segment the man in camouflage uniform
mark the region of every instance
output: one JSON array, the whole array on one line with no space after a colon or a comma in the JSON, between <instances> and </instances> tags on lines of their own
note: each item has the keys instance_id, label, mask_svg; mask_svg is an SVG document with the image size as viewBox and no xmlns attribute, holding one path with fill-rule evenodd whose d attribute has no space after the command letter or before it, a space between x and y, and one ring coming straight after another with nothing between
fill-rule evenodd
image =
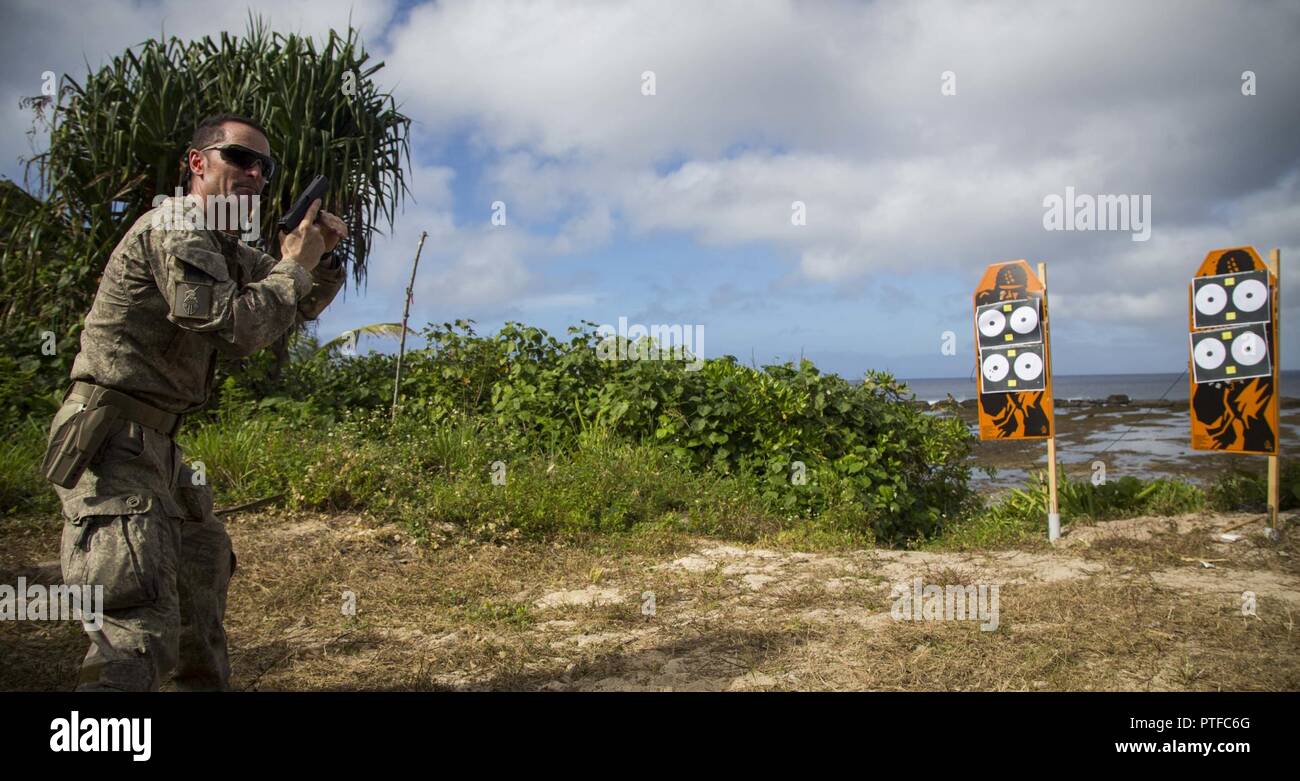
<instances>
[{"instance_id":1,"label":"man in camouflage uniform","mask_svg":"<svg viewBox=\"0 0 1300 781\"><path fill-rule=\"evenodd\" d=\"M223 618L235 559L224 523L214 514L211 489L196 478L173 439L180 417L205 405L211 392L217 352L244 357L272 343L301 319L314 320L338 292L346 272L328 255L347 232L341 220L314 205L294 232L280 235L281 261L239 242L235 225L229 232L160 217L159 209L176 211L170 199L138 220L110 255L84 329L71 374L74 383L51 427L51 440L62 424L88 406L115 405L120 411L97 454L71 488L57 487L65 519L60 556L65 584L104 586L103 629L89 632L93 641L83 663L78 690L157 690L171 673L178 689L228 689L230 672ZM214 196L259 196L274 167L265 133L250 119L222 114L200 123L187 154L190 197L204 202Z\"/></svg>"}]
</instances>

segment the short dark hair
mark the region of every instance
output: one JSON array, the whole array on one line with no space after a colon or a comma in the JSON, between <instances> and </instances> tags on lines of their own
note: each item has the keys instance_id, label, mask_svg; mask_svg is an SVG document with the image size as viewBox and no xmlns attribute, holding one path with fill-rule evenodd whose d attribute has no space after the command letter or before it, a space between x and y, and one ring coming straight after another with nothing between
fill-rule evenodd
<instances>
[{"instance_id":1,"label":"short dark hair","mask_svg":"<svg viewBox=\"0 0 1300 781\"><path fill-rule=\"evenodd\" d=\"M221 141L225 136L223 125L230 122L240 123L255 129L263 135L269 137L265 129L256 121L246 116L233 113L221 113L204 118L196 127L181 160L181 186L188 191L191 175L188 162L188 154L190 149L199 149Z\"/></svg>"},{"instance_id":2,"label":"short dark hair","mask_svg":"<svg viewBox=\"0 0 1300 781\"><path fill-rule=\"evenodd\" d=\"M232 113L224 113L206 117L195 129L190 142L190 148L199 149L222 140L225 134L222 126L229 122L244 124L255 129L263 135L267 136L265 129L256 121L248 117Z\"/></svg>"}]
</instances>

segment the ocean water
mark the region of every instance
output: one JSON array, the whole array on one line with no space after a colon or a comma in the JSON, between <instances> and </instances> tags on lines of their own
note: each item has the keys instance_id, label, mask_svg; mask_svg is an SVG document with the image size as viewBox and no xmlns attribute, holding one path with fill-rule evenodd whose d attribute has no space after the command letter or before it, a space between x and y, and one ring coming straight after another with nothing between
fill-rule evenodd
<instances>
[{"instance_id":1,"label":"ocean water","mask_svg":"<svg viewBox=\"0 0 1300 781\"><path fill-rule=\"evenodd\" d=\"M1185 400L1189 398L1188 379L1185 374L1170 373L1166 374L1136 374L1054 375L1052 379L1054 397L1068 399L1103 399L1114 394L1125 394L1135 401L1148 401L1160 399ZM920 378L903 380L918 399L932 402L942 400L950 393L958 401L976 397L976 382L972 376L957 378ZM1281 376L1282 398L1300 398L1300 371L1283 371Z\"/></svg>"}]
</instances>

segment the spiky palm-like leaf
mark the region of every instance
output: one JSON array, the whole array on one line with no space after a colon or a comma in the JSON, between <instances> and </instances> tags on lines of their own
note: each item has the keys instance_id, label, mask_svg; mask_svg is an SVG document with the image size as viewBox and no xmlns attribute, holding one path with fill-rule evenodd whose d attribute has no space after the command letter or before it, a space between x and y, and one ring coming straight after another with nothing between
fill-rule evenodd
<instances>
[{"instance_id":1,"label":"spiky palm-like leaf","mask_svg":"<svg viewBox=\"0 0 1300 781\"><path fill-rule=\"evenodd\" d=\"M57 322L72 330L88 308L99 271L127 228L162 194L171 194L180 181L182 157L194 127L204 116L226 112L247 114L263 124L281 170L263 195L261 235L274 236L272 224L316 173L330 177L332 187L324 207L346 219L352 236L338 249L352 265L354 282L363 282L373 237L381 221L391 225L407 191L403 166L409 164L409 119L398 111L394 98L377 87L372 77L384 64L371 62L354 29L330 34L320 46L311 37L270 32L262 21L251 18L246 36L144 42L79 81L65 75L57 99L28 102L39 114L50 113L50 148L30 161L38 171L41 208L22 210L17 199L0 190L0 280L6 297L0 304L0 322L7 328L24 326L33 319Z\"/></svg>"},{"instance_id":2,"label":"spiky palm-like leaf","mask_svg":"<svg viewBox=\"0 0 1300 781\"><path fill-rule=\"evenodd\" d=\"M400 337L403 331L402 323L375 323L354 328L344 332L337 337L321 345L316 351L315 355L322 355L349 343L355 344L355 340L361 336L394 337ZM416 333L407 327L406 333L411 334Z\"/></svg>"}]
</instances>

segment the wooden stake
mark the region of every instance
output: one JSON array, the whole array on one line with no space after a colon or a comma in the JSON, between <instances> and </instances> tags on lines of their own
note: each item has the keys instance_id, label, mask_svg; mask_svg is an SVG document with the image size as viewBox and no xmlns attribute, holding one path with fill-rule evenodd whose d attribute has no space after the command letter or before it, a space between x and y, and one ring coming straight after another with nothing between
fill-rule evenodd
<instances>
[{"instance_id":1,"label":"wooden stake","mask_svg":"<svg viewBox=\"0 0 1300 781\"><path fill-rule=\"evenodd\" d=\"M1277 455L1270 455L1268 463L1268 491L1269 525L1272 529L1280 531L1280 492L1279 459ZM1281 362L1280 337L1282 329L1279 322L1273 324L1275 337L1272 347L1275 360L1278 368L1273 389L1274 396L1280 405L1281 395ZM1270 254L1270 264L1277 283L1276 292L1280 299L1281 286L1280 275L1280 249L1274 248ZM1275 304L1275 311L1280 315L1282 307L1279 299ZM1275 433L1279 440L1277 444L1280 450L1280 431Z\"/></svg>"},{"instance_id":2,"label":"wooden stake","mask_svg":"<svg viewBox=\"0 0 1300 781\"><path fill-rule=\"evenodd\" d=\"M427 234L427 232L422 232L413 264L412 272L406 293L406 298L401 326L401 334L396 369L394 390L391 413L391 420L395 420L397 412L398 398L400 383L400 377L405 345L410 308L413 297L413 290L418 263Z\"/></svg>"},{"instance_id":3,"label":"wooden stake","mask_svg":"<svg viewBox=\"0 0 1300 781\"><path fill-rule=\"evenodd\" d=\"M1052 436L1048 437L1047 444L1049 491L1048 500L1048 530L1049 542L1054 542L1059 536L1059 516L1057 482L1057 466L1056 447L1054 431L1056 426L1052 420ZM1038 262L1037 267L1037 274L1044 287L1044 297L1047 293L1047 283L1046 266L1045 262ZM1050 348L1045 342L1049 363L1046 369L1050 374ZM1055 411L1055 407L1053 403L1053 419Z\"/></svg>"}]
</instances>

